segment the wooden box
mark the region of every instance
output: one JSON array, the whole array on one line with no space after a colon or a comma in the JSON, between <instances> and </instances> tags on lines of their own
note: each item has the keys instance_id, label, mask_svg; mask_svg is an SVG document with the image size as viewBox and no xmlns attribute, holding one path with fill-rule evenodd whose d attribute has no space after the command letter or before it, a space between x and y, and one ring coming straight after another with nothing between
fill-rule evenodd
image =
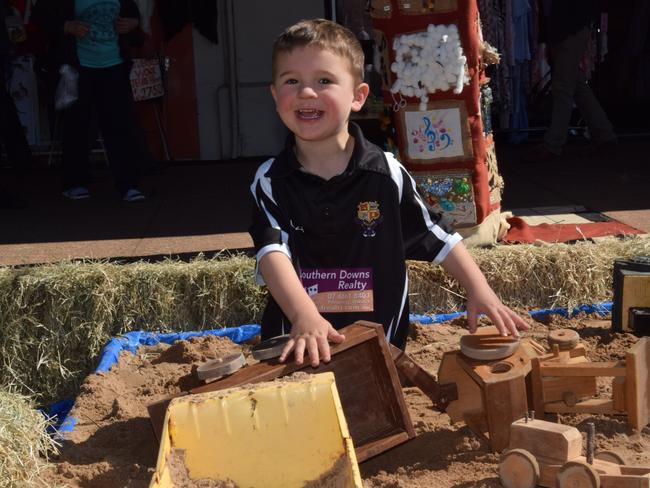
<instances>
[{"instance_id":1,"label":"wooden box","mask_svg":"<svg viewBox=\"0 0 650 488\"><path fill-rule=\"evenodd\" d=\"M381 325L363 321L359 321L340 330L347 338L342 344L332 345L331 354L333 359L327 364L321 363L318 368L312 368L308 363L298 366L293 363L281 364L274 360L262 362L246 367L222 379L191 390L190 394L207 392L247 384L267 381L299 371L311 373L333 372L345 416L359 463L413 438L415 434L403 395L397 371ZM160 438L165 412L170 399L148 405L149 412L156 436Z\"/></svg>"}]
</instances>

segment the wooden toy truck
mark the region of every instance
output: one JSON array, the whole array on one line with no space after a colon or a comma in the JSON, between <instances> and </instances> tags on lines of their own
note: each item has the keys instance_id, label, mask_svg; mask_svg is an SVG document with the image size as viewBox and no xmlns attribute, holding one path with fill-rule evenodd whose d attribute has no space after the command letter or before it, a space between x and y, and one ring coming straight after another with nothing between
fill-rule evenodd
<instances>
[{"instance_id":1,"label":"wooden toy truck","mask_svg":"<svg viewBox=\"0 0 650 488\"><path fill-rule=\"evenodd\" d=\"M521 419L512 423L510 429L510 448L501 454L499 466L499 474L501 482L505 488L534 488L538 486L553 488L650 488L650 467L631 467L625 466L622 459L613 452L606 451L594 454L592 464L588 463L586 457L582 455L582 435L576 428L536 419Z\"/></svg>"}]
</instances>

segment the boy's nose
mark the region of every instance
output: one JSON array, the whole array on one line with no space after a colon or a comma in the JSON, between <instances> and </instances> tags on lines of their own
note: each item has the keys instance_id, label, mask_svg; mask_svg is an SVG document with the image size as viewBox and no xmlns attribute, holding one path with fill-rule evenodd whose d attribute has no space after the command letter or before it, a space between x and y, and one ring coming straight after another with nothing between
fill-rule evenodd
<instances>
[{"instance_id":1,"label":"boy's nose","mask_svg":"<svg viewBox=\"0 0 650 488\"><path fill-rule=\"evenodd\" d=\"M317 96L315 91L311 86L307 85L303 85L300 90L299 92L299 96L303 98L313 98Z\"/></svg>"}]
</instances>

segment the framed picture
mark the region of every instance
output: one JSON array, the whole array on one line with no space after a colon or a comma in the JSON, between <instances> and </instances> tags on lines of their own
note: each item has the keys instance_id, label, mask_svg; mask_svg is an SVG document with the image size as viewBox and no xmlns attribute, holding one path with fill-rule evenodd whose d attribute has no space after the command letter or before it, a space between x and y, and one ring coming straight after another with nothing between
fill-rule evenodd
<instances>
[{"instance_id":1,"label":"framed picture","mask_svg":"<svg viewBox=\"0 0 650 488\"><path fill-rule=\"evenodd\" d=\"M472 172L466 168L456 170L447 170L412 173L419 192L427 206L435 212L443 214L445 220L452 223L453 227L462 227L473 226L477 224L476 207L472 179Z\"/></svg>"},{"instance_id":2,"label":"framed picture","mask_svg":"<svg viewBox=\"0 0 650 488\"><path fill-rule=\"evenodd\" d=\"M446 100L428 103L427 110L421 111L417 104L408 104L396 114L400 139L400 152L403 162L407 164L431 164L437 162L449 162L469 159L473 158L473 152L470 129L467 118L467 110L463 100Z\"/></svg>"}]
</instances>

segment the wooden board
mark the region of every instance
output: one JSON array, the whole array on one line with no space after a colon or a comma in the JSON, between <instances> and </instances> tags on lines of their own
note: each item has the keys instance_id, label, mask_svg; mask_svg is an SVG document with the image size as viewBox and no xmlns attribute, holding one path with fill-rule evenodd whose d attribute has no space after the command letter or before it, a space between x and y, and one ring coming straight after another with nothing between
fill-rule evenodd
<instances>
[{"instance_id":1,"label":"wooden board","mask_svg":"<svg viewBox=\"0 0 650 488\"><path fill-rule=\"evenodd\" d=\"M309 364L297 365L293 363L281 364L275 359L249 366L240 370L228 377L191 390L190 394L214 391L246 384L267 381L301 370L314 374L329 371L334 373L340 399L359 463L412 438L415 434L403 395L396 368L381 325L363 321L359 321L340 330L347 337L343 343L331 346L332 360L327 364L321 363L318 368L312 368ZM160 432L167 404L160 403L148 407L154 430Z\"/></svg>"},{"instance_id":2,"label":"wooden board","mask_svg":"<svg viewBox=\"0 0 650 488\"><path fill-rule=\"evenodd\" d=\"M626 376L626 366L620 361L611 361L607 362L584 362L568 364L549 362L543 362L541 365L541 373L543 377L549 376L562 377L608 376L616 377L619 376Z\"/></svg>"},{"instance_id":3,"label":"wooden board","mask_svg":"<svg viewBox=\"0 0 650 488\"><path fill-rule=\"evenodd\" d=\"M424 369L403 351L395 346L390 345L391 354L403 386L416 386L431 399L435 408L444 413L449 403L458 399L458 391L455 384L439 385L434 376Z\"/></svg>"},{"instance_id":4,"label":"wooden board","mask_svg":"<svg viewBox=\"0 0 650 488\"><path fill-rule=\"evenodd\" d=\"M615 377L612 382L612 396L613 406L614 410L619 411L623 413L627 411L625 401L626 379L623 377Z\"/></svg>"},{"instance_id":5,"label":"wooden board","mask_svg":"<svg viewBox=\"0 0 650 488\"><path fill-rule=\"evenodd\" d=\"M566 392L571 392L577 399L596 396L597 392L596 377L565 377L561 378L553 377L543 377L542 382L545 402L551 402L564 400Z\"/></svg>"},{"instance_id":6,"label":"wooden board","mask_svg":"<svg viewBox=\"0 0 650 488\"><path fill-rule=\"evenodd\" d=\"M650 337L643 337L626 353L626 366L627 368L625 397L629 423L634 428L639 431L647 425L650 420Z\"/></svg>"}]
</instances>

